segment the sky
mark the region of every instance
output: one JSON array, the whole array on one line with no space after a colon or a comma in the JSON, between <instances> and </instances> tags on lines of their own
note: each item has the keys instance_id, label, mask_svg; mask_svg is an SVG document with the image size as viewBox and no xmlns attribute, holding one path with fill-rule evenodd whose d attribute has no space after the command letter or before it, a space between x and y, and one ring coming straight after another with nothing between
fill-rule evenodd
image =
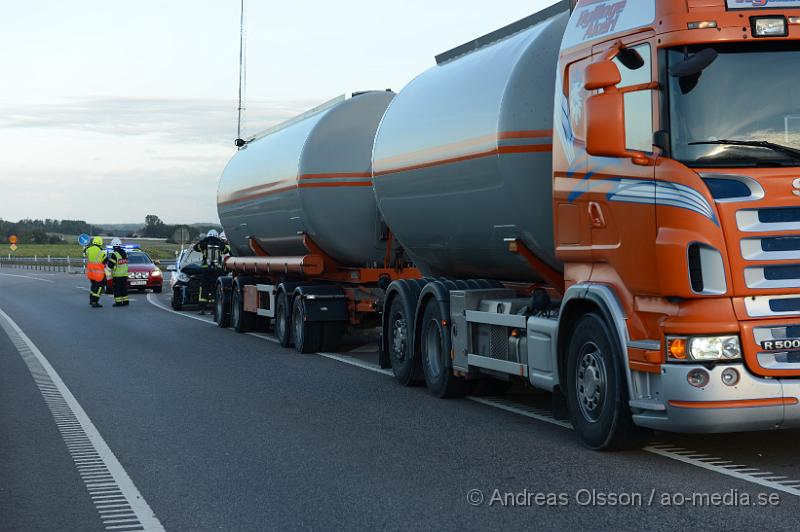
<instances>
[{"instance_id":1,"label":"sky","mask_svg":"<svg viewBox=\"0 0 800 532\"><path fill-rule=\"evenodd\" d=\"M216 189L220 173L235 151L239 42L239 0L138 0L134 2L90 0L33 0L18 2L4 1L0 21L0 219L16 221L23 218L83 219L93 223L142 223L146 214L156 214L168 223L217 222ZM435 55L550 6L555 0L406 0L402 2L297 0L290 2L246 0L246 43L247 75L244 135L251 135L343 93L369 89L399 89L433 64Z\"/></svg>"}]
</instances>

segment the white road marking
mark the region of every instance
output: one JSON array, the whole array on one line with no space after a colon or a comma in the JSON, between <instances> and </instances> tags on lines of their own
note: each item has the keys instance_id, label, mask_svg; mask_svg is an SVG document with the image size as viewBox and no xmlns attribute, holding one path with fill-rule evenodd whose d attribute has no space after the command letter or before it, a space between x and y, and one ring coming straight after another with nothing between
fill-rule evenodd
<instances>
[{"instance_id":1,"label":"white road marking","mask_svg":"<svg viewBox=\"0 0 800 532\"><path fill-rule=\"evenodd\" d=\"M38 277L23 275L12 274L4 273L0 273L0 276L14 277L35 280L43 282L52 283L50 284L54 283L54 281L49 279L46 279Z\"/></svg>"},{"instance_id":2,"label":"white road marking","mask_svg":"<svg viewBox=\"0 0 800 532\"><path fill-rule=\"evenodd\" d=\"M189 318L197 320L208 324L215 325L217 324L210 318L205 318L198 315L194 315L178 312L165 306L158 302L152 293L148 293L146 297L147 301L159 308L165 311Z\"/></svg>"},{"instance_id":3,"label":"white road marking","mask_svg":"<svg viewBox=\"0 0 800 532\"><path fill-rule=\"evenodd\" d=\"M194 319L216 326L216 322L213 321L213 317L207 319L197 315L185 314L187 313L176 311L165 306L158 301L154 294L148 293L147 298L148 302L161 309L168 312L181 316ZM275 343L280 343L276 338L260 333L250 332L245 334L255 337Z\"/></svg>"},{"instance_id":4,"label":"white road marking","mask_svg":"<svg viewBox=\"0 0 800 532\"><path fill-rule=\"evenodd\" d=\"M4 311L0 308L0 327L5 331L26 364L49 409L90 495L93 496L112 488L119 491L121 500L115 504L126 509L133 515L127 528L152 532L164 532L164 528L82 407L46 358L31 340ZM91 460L93 470L102 472L96 476L85 474L82 468L90 462L82 459L88 450L95 459ZM102 519L103 500L92 500ZM107 525L106 529L117 529Z\"/></svg>"},{"instance_id":5,"label":"white road marking","mask_svg":"<svg viewBox=\"0 0 800 532\"><path fill-rule=\"evenodd\" d=\"M320 356L341 362L374 372L389 376L393 376L393 372L390 370L381 368L377 365L359 360L355 358L329 353L316 353Z\"/></svg>"},{"instance_id":6,"label":"white road marking","mask_svg":"<svg viewBox=\"0 0 800 532\"><path fill-rule=\"evenodd\" d=\"M763 472L757 468L749 468L743 465L727 465L731 462L668 444L653 444L641 450L723 475L759 485L800 497L800 480L788 480L784 477L770 477L773 473ZM555 419L550 412L510 401L500 397L485 398L468 396L467 400L571 430L573 425L567 421ZM320 352L316 355L387 376L394 376L392 371L350 356ZM147 295L148 301L163 310L216 325L213 321L175 311L164 306L151 298L152 293ZM276 338L257 333L246 333L252 336L277 343Z\"/></svg>"},{"instance_id":7,"label":"white road marking","mask_svg":"<svg viewBox=\"0 0 800 532\"><path fill-rule=\"evenodd\" d=\"M645 451L688 464L694 466L751 483L757 484L777 491L781 491L792 495L800 497L800 489L789 486L799 484L798 480L778 480L781 478L785 479L788 477L778 477L771 480L762 477L765 475L772 475L772 473L765 473L755 468L749 468L743 467L736 469L727 468L698 460L676 452L668 445L664 448L663 444L654 444L642 449Z\"/></svg>"}]
</instances>

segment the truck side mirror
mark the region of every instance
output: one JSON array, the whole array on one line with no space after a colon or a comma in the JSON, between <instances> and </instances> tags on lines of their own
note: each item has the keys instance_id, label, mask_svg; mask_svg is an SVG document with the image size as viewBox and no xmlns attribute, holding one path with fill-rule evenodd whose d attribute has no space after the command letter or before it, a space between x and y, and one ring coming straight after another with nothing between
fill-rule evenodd
<instances>
[{"instance_id":1,"label":"truck side mirror","mask_svg":"<svg viewBox=\"0 0 800 532\"><path fill-rule=\"evenodd\" d=\"M591 95L586 101L586 152L595 156L621 158L630 157L635 164L646 165L651 161L644 153L631 151L626 148L625 106L624 93L651 87L631 87L626 90L620 90L617 86L621 81L621 74L616 64L609 59L588 65L585 72L585 90L590 91L602 90L602 93Z\"/></svg>"}]
</instances>

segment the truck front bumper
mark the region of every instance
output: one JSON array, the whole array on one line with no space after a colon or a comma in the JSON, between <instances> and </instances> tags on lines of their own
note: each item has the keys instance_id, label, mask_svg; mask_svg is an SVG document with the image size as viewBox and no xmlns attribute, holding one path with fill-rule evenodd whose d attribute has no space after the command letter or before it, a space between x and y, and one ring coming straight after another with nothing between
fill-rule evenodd
<instances>
[{"instance_id":1,"label":"truck front bumper","mask_svg":"<svg viewBox=\"0 0 800 532\"><path fill-rule=\"evenodd\" d=\"M660 406L658 410L634 410L634 420L637 425L663 431L691 433L717 433L768 430L800 427L800 379L774 379L757 377L748 372L744 364L720 365L709 369L701 365L665 364L658 376L653 375L651 383L654 403ZM704 388L696 388L688 383L687 374L694 369L702 369L708 372L710 380ZM740 380L735 386L727 386L722 381L721 374L727 368L734 368L739 372Z\"/></svg>"}]
</instances>

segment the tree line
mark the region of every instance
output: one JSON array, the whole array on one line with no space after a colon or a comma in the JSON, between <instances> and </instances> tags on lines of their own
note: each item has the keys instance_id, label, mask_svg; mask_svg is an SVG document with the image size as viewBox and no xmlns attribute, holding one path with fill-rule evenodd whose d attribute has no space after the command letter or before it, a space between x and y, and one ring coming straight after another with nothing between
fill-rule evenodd
<instances>
[{"instance_id":1,"label":"tree line","mask_svg":"<svg viewBox=\"0 0 800 532\"><path fill-rule=\"evenodd\" d=\"M36 244L54 244L63 242L62 234L77 235L83 233L92 234L99 233L101 229L82 220L24 219L17 222L11 222L0 219L0 233L6 242L11 235L16 235L19 243Z\"/></svg>"},{"instance_id":2,"label":"tree line","mask_svg":"<svg viewBox=\"0 0 800 532\"><path fill-rule=\"evenodd\" d=\"M163 238L172 243L187 243L197 240L199 236L211 229L221 230L220 226L210 225L165 224L157 215L147 215L143 226L135 230L121 231L93 225L81 220L31 219L24 219L17 222L13 222L0 219L0 235L5 243L11 235L16 235L20 244L50 244L65 243L62 235L77 235L84 234L106 236Z\"/></svg>"}]
</instances>

